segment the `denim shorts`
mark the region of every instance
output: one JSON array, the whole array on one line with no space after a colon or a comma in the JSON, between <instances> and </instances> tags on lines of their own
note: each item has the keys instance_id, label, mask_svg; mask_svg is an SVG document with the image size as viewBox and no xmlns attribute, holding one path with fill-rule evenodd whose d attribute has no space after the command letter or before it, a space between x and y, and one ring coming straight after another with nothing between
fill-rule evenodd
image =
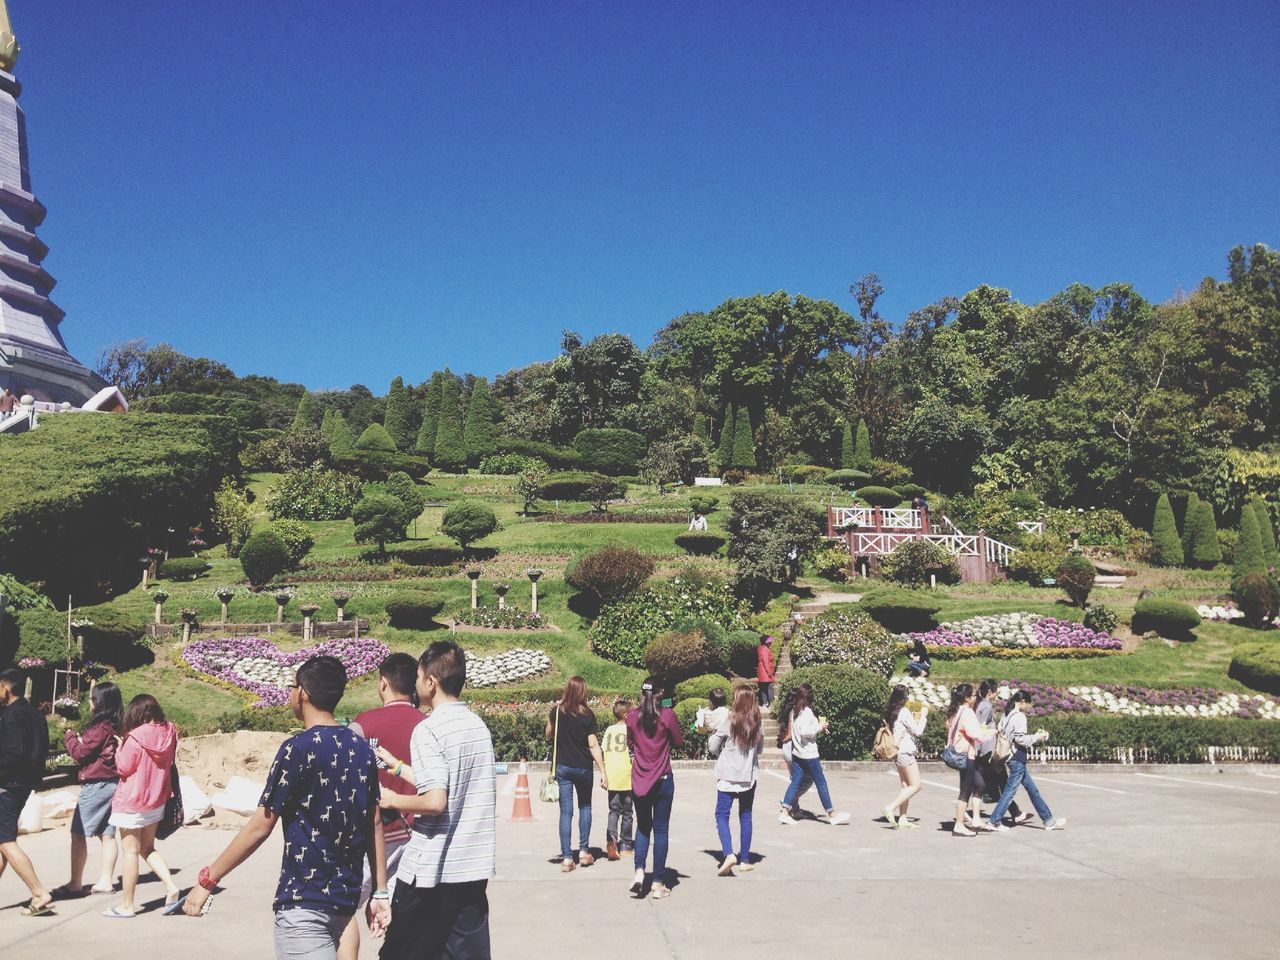
<instances>
[{"instance_id":1,"label":"denim shorts","mask_svg":"<svg viewBox=\"0 0 1280 960\"><path fill-rule=\"evenodd\" d=\"M85 782L82 786L70 829L74 834L87 837L111 837L115 835L115 827L109 823L112 800L119 781L109 780Z\"/></svg>"}]
</instances>

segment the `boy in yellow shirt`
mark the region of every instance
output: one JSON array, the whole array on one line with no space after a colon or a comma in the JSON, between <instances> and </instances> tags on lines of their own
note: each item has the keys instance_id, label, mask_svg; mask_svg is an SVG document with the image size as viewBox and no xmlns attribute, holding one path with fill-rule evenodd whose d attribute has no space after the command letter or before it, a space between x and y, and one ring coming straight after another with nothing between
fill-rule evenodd
<instances>
[{"instance_id":1,"label":"boy in yellow shirt","mask_svg":"<svg viewBox=\"0 0 1280 960\"><path fill-rule=\"evenodd\" d=\"M633 818L632 769L625 718L632 705L628 701L619 699L612 708L616 722L605 730L601 744L609 802L607 833L607 855L610 862L619 860L622 854L632 852ZM619 833L619 820L621 820L621 833Z\"/></svg>"}]
</instances>

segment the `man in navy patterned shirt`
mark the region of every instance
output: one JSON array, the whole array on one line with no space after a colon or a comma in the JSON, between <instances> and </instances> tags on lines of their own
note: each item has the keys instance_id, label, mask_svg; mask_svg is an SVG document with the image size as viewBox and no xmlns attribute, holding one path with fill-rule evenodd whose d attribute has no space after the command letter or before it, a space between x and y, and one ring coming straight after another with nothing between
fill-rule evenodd
<instances>
[{"instance_id":1,"label":"man in navy patterned shirt","mask_svg":"<svg viewBox=\"0 0 1280 960\"><path fill-rule=\"evenodd\" d=\"M337 723L333 713L345 689L346 673L340 661L330 656L311 657L299 667L289 703L307 729L285 741L276 755L257 811L218 858L200 872L198 885L189 892L183 912L198 917L206 900L224 876L250 856L270 834L278 820L282 825L284 844L281 872L274 900L276 957L280 960L334 960L342 931L359 906L363 860L367 858L376 884L368 908L369 927L379 934L390 918L382 826L377 806L380 797L376 756L367 741Z\"/></svg>"}]
</instances>

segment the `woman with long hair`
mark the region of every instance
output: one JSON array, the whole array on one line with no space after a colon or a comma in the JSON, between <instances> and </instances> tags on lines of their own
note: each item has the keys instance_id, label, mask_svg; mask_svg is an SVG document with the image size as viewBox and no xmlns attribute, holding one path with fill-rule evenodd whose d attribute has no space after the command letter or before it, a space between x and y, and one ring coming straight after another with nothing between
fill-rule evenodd
<instances>
[{"instance_id":1,"label":"woman with long hair","mask_svg":"<svg viewBox=\"0 0 1280 960\"><path fill-rule=\"evenodd\" d=\"M890 825L902 829L916 828L917 824L907 816L909 802L922 788L917 761L917 747L915 738L923 735L928 715L928 705L922 705L917 719L908 709L909 691L905 684L896 684L892 690L883 717L884 723L892 732L898 751L895 757L895 767L900 780L901 788L894 800L881 811Z\"/></svg>"},{"instance_id":2,"label":"woman with long hair","mask_svg":"<svg viewBox=\"0 0 1280 960\"><path fill-rule=\"evenodd\" d=\"M64 741L68 753L77 764L77 776L81 789L71 826L71 871L68 883L54 891L55 896L76 898L84 895L83 876L88 857L87 837L98 837L101 847L101 865L98 879L89 890L96 894L109 894L113 891L115 868L118 854L114 827L109 822L113 799L120 778L116 768L117 737L122 729L124 715L122 697L117 684L106 682L94 685L90 697L92 712L82 731L64 730Z\"/></svg>"},{"instance_id":3,"label":"woman with long hair","mask_svg":"<svg viewBox=\"0 0 1280 960\"><path fill-rule=\"evenodd\" d=\"M651 676L642 683L640 705L628 713L626 720L629 746L632 757L632 785L637 833L634 845L635 874L631 888L632 893L641 895L644 889L646 860L652 836L654 852L652 896L656 899L666 898L671 893L666 883L666 860L669 842L669 827L674 795L674 783L671 764L671 750L685 745L679 723L673 710L662 705L664 690L661 682Z\"/></svg>"},{"instance_id":4,"label":"woman with long hair","mask_svg":"<svg viewBox=\"0 0 1280 960\"><path fill-rule=\"evenodd\" d=\"M758 776L760 755L764 745L763 722L757 698L749 687L741 686L735 690L732 710L708 740L708 754L716 758L717 798L715 818L723 855L719 876L731 875L735 866L744 871L755 869L750 860L752 832L752 811ZM735 798L738 802L740 837L739 853L734 856L729 825L729 815Z\"/></svg>"},{"instance_id":5,"label":"woman with long hair","mask_svg":"<svg viewBox=\"0 0 1280 960\"><path fill-rule=\"evenodd\" d=\"M790 715L785 718L790 724L793 766L790 783L783 799L779 819L779 823L791 825L797 821L789 813L798 795L803 773L807 773L815 784L830 826L847 824L850 818L848 813L836 811L832 803L819 756L817 738L827 730L827 724L819 720L813 711L814 693L810 684L800 684L795 689L795 696Z\"/></svg>"},{"instance_id":6,"label":"woman with long hair","mask_svg":"<svg viewBox=\"0 0 1280 960\"><path fill-rule=\"evenodd\" d=\"M978 748L979 771L983 781L982 799L993 804L997 802L1008 779L1008 770L1005 762L994 757L994 749L996 740L995 701L998 695L999 685L994 679L985 679L979 685L975 711L980 722L992 731L990 735ZM1022 811L1016 802L1011 801L1008 810L1015 825L1028 822L1033 816L1030 811ZM971 803L970 819L975 821L981 816L976 797Z\"/></svg>"},{"instance_id":7,"label":"woman with long hair","mask_svg":"<svg viewBox=\"0 0 1280 960\"><path fill-rule=\"evenodd\" d=\"M976 759L978 745L990 735L991 731L980 723L974 708L976 693L971 684L961 683L953 687L948 712L947 745L968 757L967 765L959 772L959 788L953 832L954 836L976 836L975 830L968 828L965 823L965 812L972 799L980 800L983 783ZM986 822L975 816L971 824L981 830L992 829Z\"/></svg>"},{"instance_id":8,"label":"woman with long hair","mask_svg":"<svg viewBox=\"0 0 1280 960\"><path fill-rule=\"evenodd\" d=\"M587 868L595 862L588 846L592 821L593 763L600 768L602 785L607 787L603 757L599 746L597 718L587 703L588 693L585 681L580 675L568 679L560 700L550 712L545 734L554 741L554 774L559 788L561 863L561 872L571 872L577 864ZM574 795L576 790L579 818L579 859L575 865L571 841Z\"/></svg>"},{"instance_id":9,"label":"woman with long hair","mask_svg":"<svg viewBox=\"0 0 1280 960\"><path fill-rule=\"evenodd\" d=\"M1037 813L1041 817L1045 830L1056 830L1066 828L1066 817L1055 817L1041 795L1027 768L1028 748L1049 739L1049 733L1043 729L1033 734L1028 732L1025 710L1031 706L1032 698L1028 691L1018 690L1010 697L1001 728L1011 741L1013 751L1009 759L1009 775L998 802L986 824L992 831L1003 832L1010 829L1001 822L1004 813L1011 808L1012 798L1020 785L1025 788Z\"/></svg>"},{"instance_id":10,"label":"woman with long hair","mask_svg":"<svg viewBox=\"0 0 1280 960\"><path fill-rule=\"evenodd\" d=\"M931 668L931 664L926 646L923 640L917 637L914 642L909 652L906 668L908 676L915 677L927 677Z\"/></svg>"},{"instance_id":11,"label":"woman with long hair","mask_svg":"<svg viewBox=\"0 0 1280 960\"><path fill-rule=\"evenodd\" d=\"M135 894L141 858L147 862L166 888L165 912L176 906L180 893L164 859L155 848L156 832L171 794L171 772L176 754L177 732L154 697L148 694L140 694L131 700L124 716L116 756L116 767L121 779L112 799L110 822L119 832L123 851L122 880L122 903L104 912L108 918L126 919L136 916Z\"/></svg>"},{"instance_id":12,"label":"woman with long hair","mask_svg":"<svg viewBox=\"0 0 1280 960\"><path fill-rule=\"evenodd\" d=\"M792 752L790 719L792 715L797 691L793 688L786 693L777 711L778 722L777 745L781 751L787 770L788 781L795 767ZM793 820L797 820L802 812L798 801L813 788L813 779L801 768L801 782L794 802L788 812Z\"/></svg>"}]
</instances>

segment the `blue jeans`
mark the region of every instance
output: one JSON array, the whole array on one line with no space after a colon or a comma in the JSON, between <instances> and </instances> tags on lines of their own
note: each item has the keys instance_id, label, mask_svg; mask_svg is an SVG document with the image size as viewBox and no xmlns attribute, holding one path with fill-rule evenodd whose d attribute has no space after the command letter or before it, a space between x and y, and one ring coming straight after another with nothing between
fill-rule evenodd
<instances>
[{"instance_id":1,"label":"blue jeans","mask_svg":"<svg viewBox=\"0 0 1280 960\"><path fill-rule=\"evenodd\" d=\"M643 870L646 865L651 833L653 838L654 856L653 876L657 882L664 882L669 841L669 828L674 796L674 778L669 772L656 784L648 794L634 794L635 815L637 831L634 843L634 865L637 870Z\"/></svg>"},{"instance_id":2,"label":"blue jeans","mask_svg":"<svg viewBox=\"0 0 1280 960\"><path fill-rule=\"evenodd\" d=\"M994 825L999 824L1011 803L1019 785L1024 787L1038 815L1046 823L1053 819L1051 811L1043 799L1032 777L1027 769L1026 761L1011 758L1008 762L1008 780L1003 789L996 807L990 816L990 822Z\"/></svg>"},{"instance_id":3,"label":"blue jeans","mask_svg":"<svg viewBox=\"0 0 1280 960\"><path fill-rule=\"evenodd\" d=\"M732 839L729 826L729 816L735 797L738 801L740 836L740 851L738 855L739 863L749 863L753 825L752 811L756 788L754 784L750 789L742 792L717 791L717 802L715 814L716 824L724 856L728 858L732 853Z\"/></svg>"},{"instance_id":4,"label":"blue jeans","mask_svg":"<svg viewBox=\"0 0 1280 960\"><path fill-rule=\"evenodd\" d=\"M834 810L831 800L826 779L819 758L808 759L792 756L791 780L782 803L783 807L790 809L794 804L799 794L801 784L807 774L812 780L818 792L824 811Z\"/></svg>"},{"instance_id":5,"label":"blue jeans","mask_svg":"<svg viewBox=\"0 0 1280 960\"><path fill-rule=\"evenodd\" d=\"M559 789L559 803L560 809L559 828L562 858L572 858L571 833L573 814L573 795L576 788L579 811L579 833L580 849L585 852L589 850L589 838L592 821L592 770L588 768L575 768L557 764L556 769L556 778Z\"/></svg>"}]
</instances>

